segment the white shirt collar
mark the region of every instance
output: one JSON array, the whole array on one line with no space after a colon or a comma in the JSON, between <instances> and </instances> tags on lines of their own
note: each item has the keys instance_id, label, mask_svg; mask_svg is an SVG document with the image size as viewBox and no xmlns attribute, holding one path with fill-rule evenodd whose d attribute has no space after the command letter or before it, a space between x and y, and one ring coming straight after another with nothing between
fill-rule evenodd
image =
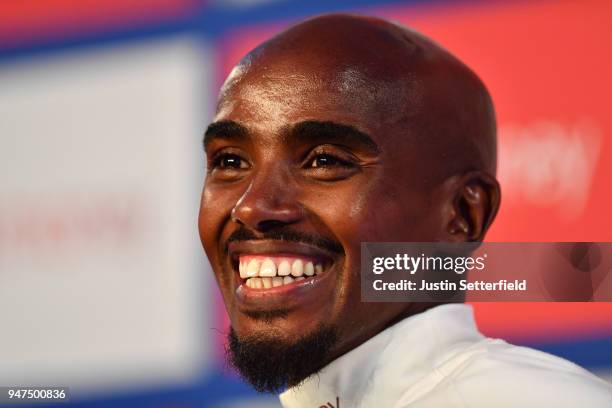
<instances>
[{"instance_id":1,"label":"white shirt collar","mask_svg":"<svg viewBox=\"0 0 612 408\"><path fill-rule=\"evenodd\" d=\"M435 307L424 312L407 318L388 328L354 349L335 360L298 386L289 389L280 395L281 404L287 408L319 407L324 406L336 408L338 400L341 408L361 406L390 406L409 388L425 376L431 375L440 359L456 346L476 341L484 337L476 329L471 306L463 304L448 304Z\"/></svg>"}]
</instances>

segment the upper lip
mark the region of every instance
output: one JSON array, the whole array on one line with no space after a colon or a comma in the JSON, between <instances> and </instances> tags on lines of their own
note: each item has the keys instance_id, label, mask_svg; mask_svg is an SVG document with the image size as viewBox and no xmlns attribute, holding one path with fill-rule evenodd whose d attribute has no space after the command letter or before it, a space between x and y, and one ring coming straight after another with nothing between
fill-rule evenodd
<instances>
[{"instance_id":1,"label":"upper lip","mask_svg":"<svg viewBox=\"0 0 612 408\"><path fill-rule=\"evenodd\" d=\"M283 254L300 255L317 259L323 262L329 261L334 254L321 248L308 244L303 243L273 240L247 240L245 241L233 241L228 246L228 253L233 264L236 264L239 260L239 256L243 254L260 255L267 255L265 254L276 255Z\"/></svg>"}]
</instances>

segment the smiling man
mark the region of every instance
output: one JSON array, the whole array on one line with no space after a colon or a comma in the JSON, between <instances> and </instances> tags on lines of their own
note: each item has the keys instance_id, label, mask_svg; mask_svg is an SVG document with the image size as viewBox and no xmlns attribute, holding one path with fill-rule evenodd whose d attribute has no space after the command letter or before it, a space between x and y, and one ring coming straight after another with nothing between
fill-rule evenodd
<instances>
[{"instance_id":1,"label":"smiling man","mask_svg":"<svg viewBox=\"0 0 612 408\"><path fill-rule=\"evenodd\" d=\"M553 403L561 406L589 400L589 406L609 406L610 387L577 366L549 355L484 337L475 328L470 306L417 303L362 303L360 285L360 242L454 242L481 241L494 218L501 199L496 178L496 136L494 112L489 94L477 76L450 54L420 34L380 19L343 15L327 15L305 21L276 36L247 55L234 69L222 88L214 121L207 129L204 140L208 169L202 197L199 225L200 234L230 315L229 357L244 378L260 391L274 392L289 388L280 397L286 407L417 406L421 407L524 406Z\"/></svg>"}]
</instances>

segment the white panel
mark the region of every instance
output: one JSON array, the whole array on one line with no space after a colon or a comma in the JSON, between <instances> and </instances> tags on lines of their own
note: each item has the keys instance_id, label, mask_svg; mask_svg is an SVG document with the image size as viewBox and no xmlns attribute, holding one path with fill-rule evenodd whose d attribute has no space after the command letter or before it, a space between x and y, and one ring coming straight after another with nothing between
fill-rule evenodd
<instances>
[{"instance_id":1,"label":"white panel","mask_svg":"<svg viewBox=\"0 0 612 408\"><path fill-rule=\"evenodd\" d=\"M206 117L211 71L210 55L192 38L183 37L68 53L12 63L0 68L0 384L48 384L71 385L74 393L171 383L188 379L200 372L208 359L204 328L210 327L204 305L209 276L198 239L196 222L203 167L200 139Z\"/></svg>"}]
</instances>

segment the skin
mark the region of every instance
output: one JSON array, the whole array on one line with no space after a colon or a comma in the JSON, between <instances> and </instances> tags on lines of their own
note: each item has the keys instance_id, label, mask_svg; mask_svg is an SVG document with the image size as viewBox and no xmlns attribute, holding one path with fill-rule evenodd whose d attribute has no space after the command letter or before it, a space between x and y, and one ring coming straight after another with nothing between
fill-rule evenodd
<instances>
[{"instance_id":1,"label":"skin","mask_svg":"<svg viewBox=\"0 0 612 408\"><path fill-rule=\"evenodd\" d=\"M278 35L251 52L234 69L223 86L214 120L205 138L208 170L202 195L199 225L201 239L222 293L235 332L239 336L255 335L275 341L292 341L316 330L321 323L336 326L341 336L329 359L333 360L400 319L422 311L431 304L367 303L360 302L360 243L364 241L481 241L499 208L500 192L495 176L495 121L491 100L483 84L466 66L423 36L383 20L347 15L325 15L306 21ZM234 246L226 241L236 230L247 230L251 239L244 242L262 245L243 248L246 252L265 248L286 253L293 249L277 239L266 239L271 232L288 231L336 243L338 252L304 246L326 260L324 282L298 289L285 296L244 296L232 259ZM369 136L376 146L360 142L348 129L344 138L326 134L322 126L312 126L301 132L295 130L312 121L340 124Z\"/></svg>"}]
</instances>

